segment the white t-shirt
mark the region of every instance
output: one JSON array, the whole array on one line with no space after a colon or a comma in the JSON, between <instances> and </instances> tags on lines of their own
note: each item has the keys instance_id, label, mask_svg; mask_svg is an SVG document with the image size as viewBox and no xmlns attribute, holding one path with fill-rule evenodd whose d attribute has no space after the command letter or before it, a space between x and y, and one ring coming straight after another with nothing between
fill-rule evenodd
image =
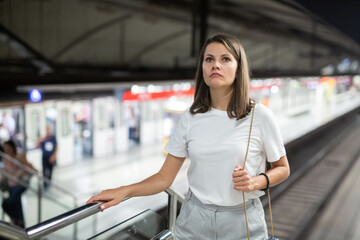
<instances>
[{"instance_id":1,"label":"white t-shirt","mask_svg":"<svg viewBox=\"0 0 360 240\"><path fill-rule=\"evenodd\" d=\"M205 204L215 204L221 206L232 206L237 205L243 202L241 191L237 191L233 188L232 175L236 165L243 165L248 139L251 118L251 114L242 119L238 120L229 118L226 111L223 111L212 108L209 112L192 115L188 109L182 116L165 149L169 154L179 157L189 157L191 162L189 167L188 174L189 187L195 196ZM286 154L281 134L270 109L261 104L256 104L251 137L248 155L245 167L251 177L265 171L265 160L272 162L276 161ZM259 197L265 193L262 191L258 190L249 193L245 193L246 200Z\"/></svg>"}]
</instances>

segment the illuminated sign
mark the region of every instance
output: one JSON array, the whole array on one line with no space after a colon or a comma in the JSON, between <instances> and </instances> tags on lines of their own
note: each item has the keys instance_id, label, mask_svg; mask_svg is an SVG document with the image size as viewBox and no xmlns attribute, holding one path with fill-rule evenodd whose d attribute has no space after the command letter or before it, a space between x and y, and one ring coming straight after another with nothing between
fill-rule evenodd
<instances>
[{"instance_id":1,"label":"illuminated sign","mask_svg":"<svg viewBox=\"0 0 360 240\"><path fill-rule=\"evenodd\" d=\"M32 102L40 102L42 99L42 92L40 90L36 89L31 89L29 92L29 100Z\"/></svg>"}]
</instances>

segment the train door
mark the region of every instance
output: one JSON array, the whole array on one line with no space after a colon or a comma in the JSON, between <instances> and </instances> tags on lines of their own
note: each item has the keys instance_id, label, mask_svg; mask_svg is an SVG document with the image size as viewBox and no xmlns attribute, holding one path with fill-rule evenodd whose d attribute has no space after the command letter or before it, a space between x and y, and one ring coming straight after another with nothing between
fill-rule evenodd
<instances>
[{"instance_id":1,"label":"train door","mask_svg":"<svg viewBox=\"0 0 360 240\"><path fill-rule=\"evenodd\" d=\"M80 160L88 158L92 156L92 129L91 106L91 101L75 101L72 105L72 115L73 119L72 123L73 125L72 130L72 134L74 138L74 160Z\"/></svg>"},{"instance_id":2,"label":"train door","mask_svg":"<svg viewBox=\"0 0 360 240\"><path fill-rule=\"evenodd\" d=\"M113 97L106 97L104 98L97 98L93 100L93 144L93 153L94 157L106 156L114 153L114 138L115 116L114 112L115 100Z\"/></svg>"},{"instance_id":3,"label":"train door","mask_svg":"<svg viewBox=\"0 0 360 240\"><path fill-rule=\"evenodd\" d=\"M56 102L54 101L47 101L43 103L44 107L45 115L45 125L46 127L50 127L54 136L57 136L57 131L56 127L57 119L57 115ZM44 136L43 134L42 136Z\"/></svg>"},{"instance_id":4,"label":"train door","mask_svg":"<svg viewBox=\"0 0 360 240\"><path fill-rule=\"evenodd\" d=\"M158 100L153 103L153 109L152 107L154 119L154 125L155 133L154 138L155 142L162 142L163 140L163 115L164 101L162 100Z\"/></svg>"},{"instance_id":5,"label":"train door","mask_svg":"<svg viewBox=\"0 0 360 240\"><path fill-rule=\"evenodd\" d=\"M158 100L153 100L149 101L144 101L140 103L140 108L141 112L140 113L141 118L140 125L141 125L140 132L140 143L143 145L147 145L156 143L161 141L163 133L162 132L162 115L161 102Z\"/></svg>"},{"instance_id":6,"label":"train door","mask_svg":"<svg viewBox=\"0 0 360 240\"><path fill-rule=\"evenodd\" d=\"M140 122L141 127L140 130L140 141L141 145L148 145L153 142L154 130L153 122L153 118L151 108L151 102L149 101L142 101L140 104L140 117L141 115Z\"/></svg>"},{"instance_id":7,"label":"train door","mask_svg":"<svg viewBox=\"0 0 360 240\"><path fill-rule=\"evenodd\" d=\"M140 122L140 103L137 101L125 101L124 104L124 113L125 125L128 131L128 146L131 147L139 145L140 141L140 131L141 127Z\"/></svg>"},{"instance_id":8,"label":"train door","mask_svg":"<svg viewBox=\"0 0 360 240\"><path fill-rule=\"evenodd\" d=\"M40 169L42 168L41 155L41 150L36 148L36 143L39 138L40 137L45 135L46 122L45 121L46 117L45 116L45 109L43 103L30 103L25 105L24 109L25 113L25 145L27 150L26 153L27 159L33 164L35 168Z\"/></svg>"},{"instance_id":9,"label":"train door","mask_svg":"<svg viewBox=\"0 0 360 240\"><path fill-rule=\"evenodd\" d=\"M71 101L56 101L56 135L58 147L57 158L57 165L67 165L73 163L74 141L71 129L72 125L71 107L72 105Z\"/></svg>"},{"instance_id":10,"label":"train door","mask_svg":"<svg viewBox=\"0 0 360 240\"><path fill-rule=\"evenodd\" d=\"M124 104L120 101L116 101L115 110L115 148L116 152L120 152L127 151L129 148L129 135L128 126L126 125L125 118L125 111Z\"/></svg>"},{"instance_id":11,"label":"train door","mask_svg":"<svg viewBox=\"0 0 360 240\"><path fill-rule=\"evenodd\" d=\"M23 108L17 107L12 107L10 108L0 108L0 143L2 143L7 140L11 139L15 142L16 146L20 148L21 149L25 149L24 134L25 136L24 116L24 112Z\"/></svg>"}]
</instances>

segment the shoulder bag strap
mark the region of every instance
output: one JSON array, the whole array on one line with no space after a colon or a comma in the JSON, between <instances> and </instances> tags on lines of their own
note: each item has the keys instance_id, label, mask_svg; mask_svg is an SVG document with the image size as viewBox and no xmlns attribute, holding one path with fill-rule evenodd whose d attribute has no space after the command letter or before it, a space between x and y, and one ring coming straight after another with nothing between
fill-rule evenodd
<instances>
[{"instance_id":1,"label":"shoulder bag strap","mask_svg":"<svg viewBox=\"0 0 360 240\"><path fill-rule=\"evenodd\" d=\"M243 164L242 169L245 169L245 165L247 158L249 147L251 135L253 120L255 108L256 104L255 104L252 110L251 120L250 124L250 128L249 133L247 147L245 157ZM242 190L243 202L245 216L246 228L247 232L248 240L250 240L250 236L249 231L247 217L246 207L245 200L245 192L243 191Z\"/></svg>"},{"instance_id":2,"label":"shoulder bag strap","mask_svg":"<svg viewBox=\"0 0 360 240\"><path fill-rule=\"evenodd\" d=\"M272 214L271 203L270 190L268 187L267 191L268 199L269 211L271 226L272 238L275 238L274 235L273 221ZM265 173L267 170L267 165L265 160Z\"/></svg>"},{"instance_id":3,"label":"shoulder bag strap","mask_svg":"<svg viewBox=\"0 0 360 240\"><path fill-rule=\"evenodd\" d=\"M252 129L253 120L254 116L255 108L256 104L255 104L252 110L252 113L250 127L249 133L247 146L244 163L243 164L243 169L245 169L245 165L247 158L249 147ZM250 237L248 225L246 208L245 199L245 193L246 192L242 191L243 199L244 211L245 215L246 227L247 232L248 240L250 240ZM273 223L272 216L271 206L270 193L269 189L267 189L268 198L269 206L270 221L271 223L272 237L274 237ZM267 170L267 165L265 160L265 173Z\"/></svg>"}]
</instances>

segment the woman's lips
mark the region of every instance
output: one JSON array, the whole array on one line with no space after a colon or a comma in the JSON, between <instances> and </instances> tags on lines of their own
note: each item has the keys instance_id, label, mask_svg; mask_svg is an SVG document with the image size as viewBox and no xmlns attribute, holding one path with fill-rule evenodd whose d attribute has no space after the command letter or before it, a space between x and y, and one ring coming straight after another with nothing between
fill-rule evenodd
<instances>
[{"instance_id":1,"label":"woman's lips","mask_svg":"<svg viewBox=\"0 0 360 240\"><path fill-rule=\"evenodd\" d=\"M209 76L213 77L222 76L221 74L217 73L213 73Z\"/></svg>"}]
</instances>

